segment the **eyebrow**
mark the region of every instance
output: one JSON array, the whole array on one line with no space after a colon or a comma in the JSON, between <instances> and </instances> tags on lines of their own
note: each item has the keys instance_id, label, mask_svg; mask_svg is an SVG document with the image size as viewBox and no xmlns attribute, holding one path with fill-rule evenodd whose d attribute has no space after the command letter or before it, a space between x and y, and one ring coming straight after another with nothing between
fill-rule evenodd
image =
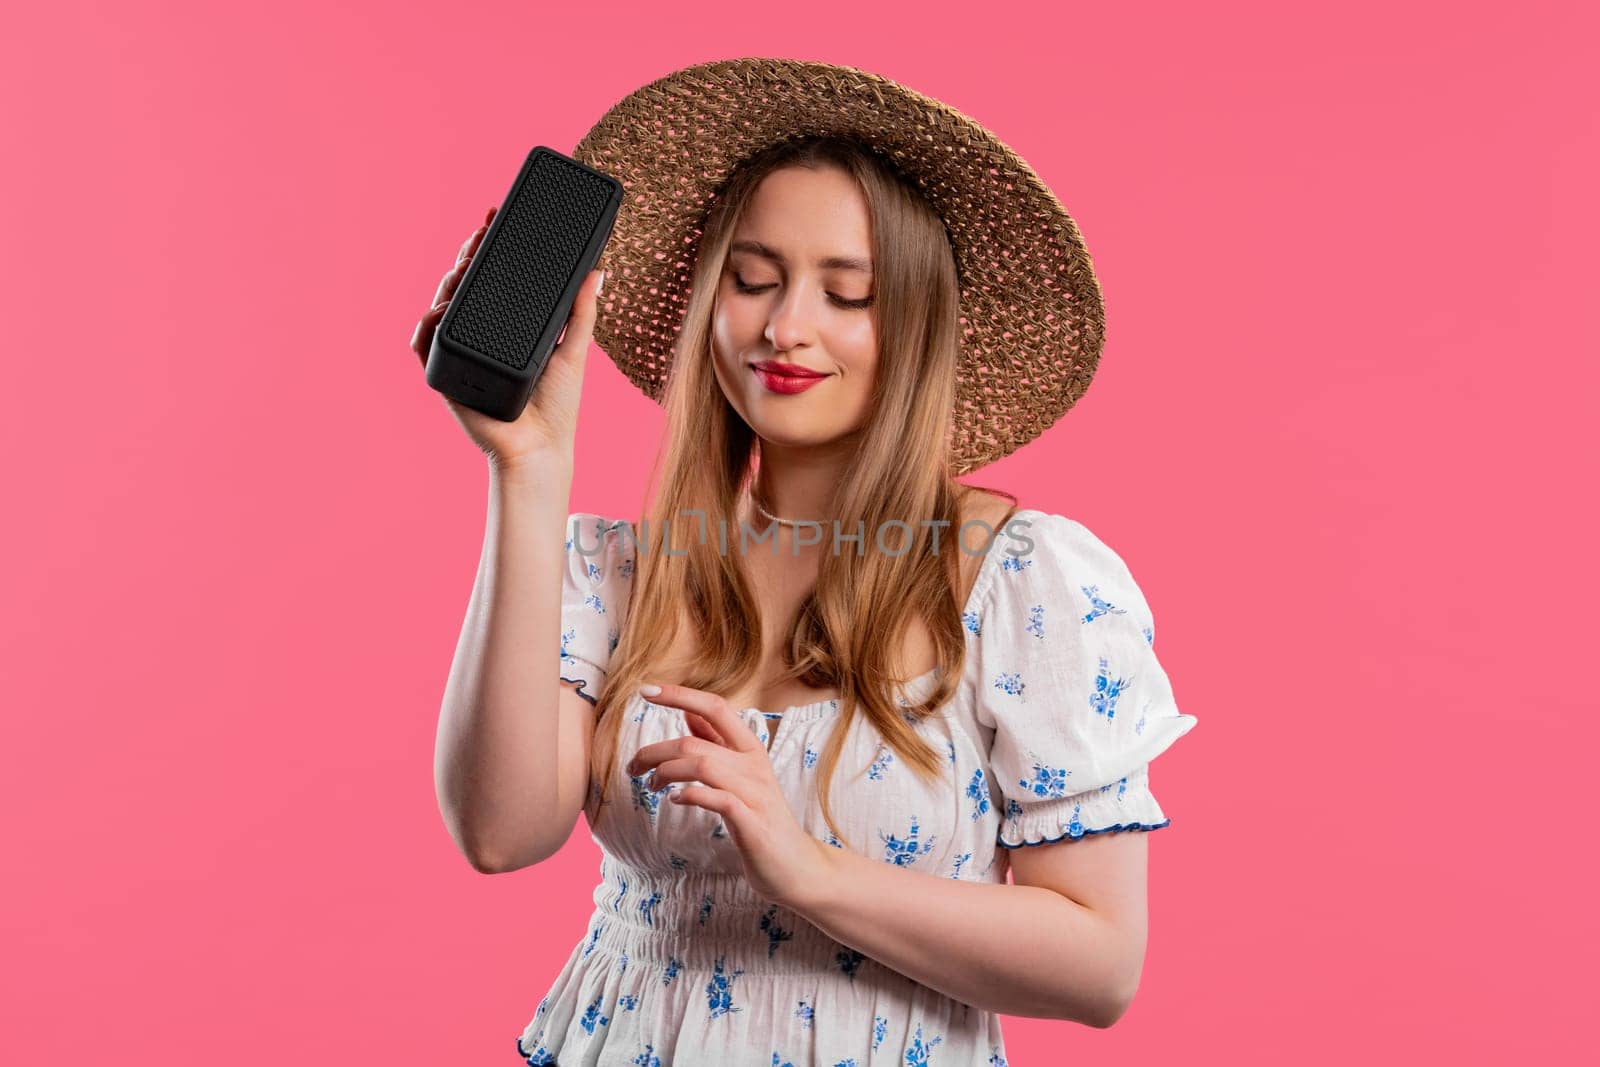
<instances>
[{"instance_id":1,"label":"eyebrow","mask_svg":"<svg viewBox=\"0 0 1600 1067\"><path fill-rule=\"evenodd\" d=\"M819 269L843 269L871 273L872 267L869 259L847 256L830 256L818 260L816 264ZM732 242L729 252L743 252L763 257L774 261L782 265L787 265L787 259L775 250L757 241L744 239Z\"/></svg>"}]
</instances>

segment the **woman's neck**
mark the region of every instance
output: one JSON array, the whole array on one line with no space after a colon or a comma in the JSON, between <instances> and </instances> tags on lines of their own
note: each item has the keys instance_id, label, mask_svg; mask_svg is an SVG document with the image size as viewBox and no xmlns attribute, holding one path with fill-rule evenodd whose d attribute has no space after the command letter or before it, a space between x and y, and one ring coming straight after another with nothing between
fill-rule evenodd
<instances>
[{"instance_id":1,"label":"woman's neck","mask_svg":"<svg viewBox=\"0 0 1600 1067\"><path fill-rule=\"evenodd\" d=\"M765 511L771 518L789 523L828 523L831 519L835 491L842 473L842 465L814 455L799 456L764 447L757 473L751 482L749 495L755 508Z\"/></svg>"}]
</instances>

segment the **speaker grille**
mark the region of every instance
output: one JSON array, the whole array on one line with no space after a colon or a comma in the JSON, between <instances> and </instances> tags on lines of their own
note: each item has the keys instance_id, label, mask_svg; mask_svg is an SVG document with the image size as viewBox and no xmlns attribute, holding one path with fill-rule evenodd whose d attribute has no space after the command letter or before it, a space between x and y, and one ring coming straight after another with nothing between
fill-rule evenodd
<instances>
[{"instance_id":1,"label":"speaker grille","mask_svg":"<svg viewBox=\"0 0 1600 1067\"><path fill-rule=\"evenodd\" d=\"M505 216L491 246L480 249L481 263L475 260L473 276L464 282L449 330L448 338L515 369L524 370L539 339L553 315L565 285L577 268L613 191L604 180L556 156L541 152L528 168L515 194L503 208Z\"/></svg>"}]
</instances>

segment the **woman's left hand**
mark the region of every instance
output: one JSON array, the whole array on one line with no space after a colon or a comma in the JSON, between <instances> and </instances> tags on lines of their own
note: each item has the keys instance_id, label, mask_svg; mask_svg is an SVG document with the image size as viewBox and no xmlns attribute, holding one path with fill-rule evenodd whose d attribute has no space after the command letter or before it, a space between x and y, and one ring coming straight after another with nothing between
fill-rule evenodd
<instances>
[{"instance_id":1,"label":"woman's left hand","mask_svg":"<svg viewBox=\"0 0 1600 1067\"><path fill-rule=\"evenodd\" d=\"M829 846L806 832L792 812L778 782L767 749L737 712L719 695L691 687L668 684L648 700L683 710L691 734L642 746L626 767L634 777L655 769L652 789L662 789L671 783L700 782L671 790L671 802L698 806L722 816L733 842L740 851L747 880L761 898L790 908L822 885L830 870Z\"/></svg>"}]
</instances>

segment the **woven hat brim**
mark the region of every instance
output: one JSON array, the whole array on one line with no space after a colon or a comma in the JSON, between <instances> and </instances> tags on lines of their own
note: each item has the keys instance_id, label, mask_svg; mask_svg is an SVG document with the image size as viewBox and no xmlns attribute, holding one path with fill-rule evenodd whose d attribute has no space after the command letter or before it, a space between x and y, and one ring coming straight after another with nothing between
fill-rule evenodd
<instances>
[{"instance_id":1,"label":"woven hat brim","mask_svg":"<svg viewBox=\"0 0 1600 1067\"><path fill-rule=\"evenodd\" d=\"M952 241L961 288L962 349L951 445L958 474L989 464L1033 440L1069 410L1090 385L1104 343L1103 297L1079 229L1058 198L1019 155L980 123L948 105L877 74L834 64L771 58L742 58L688 66L642 86L611 107L574 148L572 157L620 180L626 193L601 263L607 282L593 338L628 379L660 403L691 286L698 235L713 195L739 161L776 142L814 133L852 136L887 156L943 216Z\"/></svg>"}]
</instances>

